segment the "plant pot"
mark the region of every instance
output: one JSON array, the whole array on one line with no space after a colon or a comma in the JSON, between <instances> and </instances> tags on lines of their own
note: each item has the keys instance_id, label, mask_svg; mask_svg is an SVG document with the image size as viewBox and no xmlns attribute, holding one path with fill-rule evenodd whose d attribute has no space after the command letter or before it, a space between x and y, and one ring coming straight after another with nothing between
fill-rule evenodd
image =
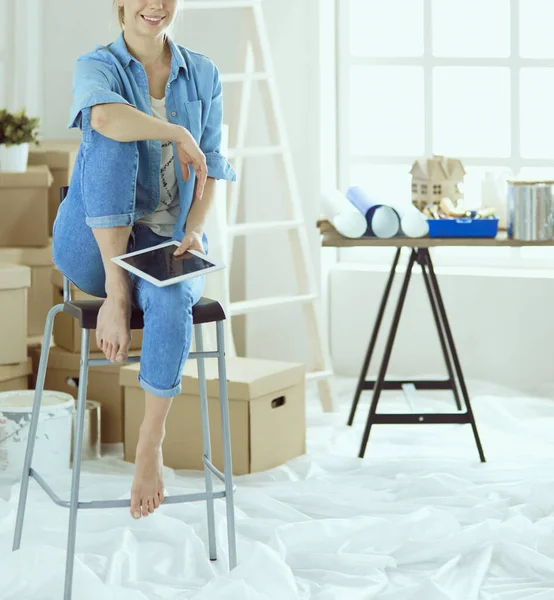
<instances>
[{"instance_id":1,"label":"plant pot","mask_svg":"<svg viewBox=\"0 0 554 600\"><path fill-rule=\"evenodd\" d=\"M25 172L27 169L29 150L29 146L28 142L23 144L11 145L0 144L0 172Z\"/></svg>"}]
</instances>

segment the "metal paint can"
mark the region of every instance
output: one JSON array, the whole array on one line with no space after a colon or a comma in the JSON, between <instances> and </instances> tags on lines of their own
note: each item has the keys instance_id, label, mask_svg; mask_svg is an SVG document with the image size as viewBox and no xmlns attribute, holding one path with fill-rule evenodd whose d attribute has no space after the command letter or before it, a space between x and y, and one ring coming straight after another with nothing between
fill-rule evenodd
<instances>
[{"instance_id":1,"label":"metal paint can","mask_svg":"<svg viewBox=\"0 0 554 600\"><path fill-rule=\"evenodd\" d=\"M508 223L508 235L511 239L523 241L542 241L554 239L554 181L515 181L508 181L507 201Z\"/></svg>"}]
</instances>

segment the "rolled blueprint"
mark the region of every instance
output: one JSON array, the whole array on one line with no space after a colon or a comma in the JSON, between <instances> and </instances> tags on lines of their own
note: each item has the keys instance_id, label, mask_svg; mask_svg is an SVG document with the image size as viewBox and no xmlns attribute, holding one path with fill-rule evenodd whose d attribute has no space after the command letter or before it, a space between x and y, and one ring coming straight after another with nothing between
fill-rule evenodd
<instances>
[{"instance_id":1,"label":"rolled blueprint","mask_svg":"<svg viewBox=\"0 0 554 600\"><path fill-rule=\"evenodd\" d=\"M353 186L348 189L347 194L348 199L365 217L367 225L366 235L381 238L390 238L396 236L400 230L400 217L394 208L377 203L366 194L363 189L357 186Z\"/></svg>"},{"instance_id":2,"label":"rolled blueprint","mask_svg":"<svg viewBox=\"0 0 554 600\"><path fill-rule=\"evenodd\" d=\"M323 195L321 205L323 214L333 225L338 232L345 237L354 238L359 238L363 236L367 229L367 223L365 217L348 200L344 194L337 190L333 190Z\"/></svg>"},{"instance_id":3,"label":"rolled blueprint","mask_svg":"<svg viewBox=\"0 0 554 600\"><path fill-rule=\"evenodd\" d=\"M427 218L414 206L411 204L401 211L401 228L404 235L411 238L418 238L427 236L429 233L429 228Z\"/></svg>"}]
</instances>

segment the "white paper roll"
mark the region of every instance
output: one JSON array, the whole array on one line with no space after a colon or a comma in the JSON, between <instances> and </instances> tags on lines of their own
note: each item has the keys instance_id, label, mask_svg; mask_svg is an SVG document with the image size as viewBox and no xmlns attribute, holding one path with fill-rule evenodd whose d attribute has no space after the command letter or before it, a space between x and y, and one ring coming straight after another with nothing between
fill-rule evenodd
<instances>
[{"instance_id":1,"label":"white paper roll","mask_svg":"<svg viewBox=\"0 0 554 600\"><path fill-rule=\"evenodd\" d=\"M381 238L391 238L398 234L400 227L400 222L399 217L395 210L388 206L381 206L376 208L371 219L371 229L376 237Z\"/></svg>"},{"instance_id":2,"label":"white paper roll","mask_svg":"<svg viewBox=\"0 0 554 600\"><path fill-rule=\"evenodd\" d=\"M429 229L426 217L416 208L412 204L403 210L401 220L401 228L405 236L412 238L418 238L427 236L429 233Z\"/></svg>"},{"instance_id":3,"label":"white paper roll","mask_svg":"<svg viewBox=\"0 0 554 600\"><path fill-rule=\"evenodd\" d=\"M338 232L345 237L354 238L359 238L363 236L367 229L367 224L365 216L360 213L339 190L334 190L322 195L321 207L323 215L330 221Z\"/></svg>"}]
</instances>

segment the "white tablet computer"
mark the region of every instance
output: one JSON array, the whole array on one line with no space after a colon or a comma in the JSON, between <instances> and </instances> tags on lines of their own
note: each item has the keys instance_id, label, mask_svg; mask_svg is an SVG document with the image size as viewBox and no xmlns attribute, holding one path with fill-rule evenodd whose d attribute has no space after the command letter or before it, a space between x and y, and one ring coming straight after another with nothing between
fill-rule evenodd
<instances>
[{"instance_id":1,"label":"white tablet computer","mask_svg":"<svg viewBox=\"0 0 554 600\"><path fill-rule=\"evenodd\" d=\"M188 250L180 256L174 256L174 252L180 246L179 242L173 240L155 246L116 257L110 259L115 263L134 274L159 287L166 286L222 269L224 265L216 264L205 255L195 250Z\"/></svg>"}]
</instances>

